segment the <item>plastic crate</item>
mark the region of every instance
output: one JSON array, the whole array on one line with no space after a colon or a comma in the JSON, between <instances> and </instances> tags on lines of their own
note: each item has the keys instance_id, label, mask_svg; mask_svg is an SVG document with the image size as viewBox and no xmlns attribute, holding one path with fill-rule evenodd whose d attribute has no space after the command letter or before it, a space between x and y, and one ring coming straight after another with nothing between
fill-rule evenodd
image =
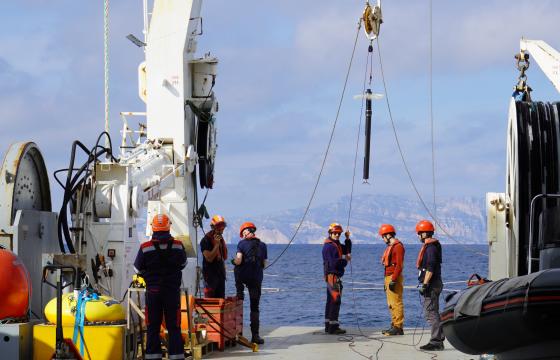
<instances>
[{"instance_id":1,"label":"plastic crate","mask_svg":"<svg viewBox=\"0 0 560 360\"><path fill-rule=\"evenodd\" d=\"M226 341L230 338L235 337L242 329L238 330L239 317L241 317L241 325L242 323L242 304L239 308L239 302L236 297L229 297L225 299L215 298L195 298L195 311L203 318L208 321L205 325L207 333L207 339L217 343L217 348L221 351L225 350ZM241 309L241 315L237 312Z\"/></svg>"}]
</instances>

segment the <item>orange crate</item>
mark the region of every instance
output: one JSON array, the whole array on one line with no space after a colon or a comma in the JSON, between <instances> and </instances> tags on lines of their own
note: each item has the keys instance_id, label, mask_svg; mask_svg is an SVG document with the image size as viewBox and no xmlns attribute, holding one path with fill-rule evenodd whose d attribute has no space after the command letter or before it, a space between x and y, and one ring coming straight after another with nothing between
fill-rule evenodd
<instances>
[{"instance_id":1,"label":"orange crate","mask_svg":"<svg viewBox=\"0 0 560 360\"><path fill-rule=\"evenodd\" d=\"M208 340L211 341L216 342L219 350L223 351L225 347L225 343L228 338L233 337L238 334L237 327L238 316L237 311L237 298L233 297L229 297L225 299L213 298L199 298L195 299L195 310L204 318L208 321L206 325L207 335Z\"/></svg>"}]
</instances>

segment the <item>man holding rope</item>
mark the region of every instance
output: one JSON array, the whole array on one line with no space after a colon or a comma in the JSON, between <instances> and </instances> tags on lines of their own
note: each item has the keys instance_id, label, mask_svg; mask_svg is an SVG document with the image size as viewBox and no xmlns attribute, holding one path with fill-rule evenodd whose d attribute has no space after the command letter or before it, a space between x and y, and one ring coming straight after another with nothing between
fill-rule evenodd
<instances>
[{"instance_id":1,"label":"man holding rope","mask_svg":"<svg viewBox=\"0 0 560 360\"><path fill-rule=\"evenodd\" d=\"M326 239L322 250L325 280L327 285L327 297L325 311L325 333L340 335L347 332L340 327L338 319L341 303L342 288L343 288L341 279L344 273L346 267L351 258L351 248L352 244L349 231L345 232L346 239L344 245L340 243L339 239L343 231L342 226L337 223L333 223L328 227L329 238Z\"/></svg>"}]
</instances>

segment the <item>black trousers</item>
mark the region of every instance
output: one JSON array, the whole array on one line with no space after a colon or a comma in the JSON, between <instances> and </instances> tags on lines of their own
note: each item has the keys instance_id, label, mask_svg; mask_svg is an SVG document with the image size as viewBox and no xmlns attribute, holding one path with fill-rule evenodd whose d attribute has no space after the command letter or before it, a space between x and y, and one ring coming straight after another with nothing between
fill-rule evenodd
<instances>
[{"instance_id":1,"label":"black trousers","mask_svg":"<svg viewBox=\"0 0 560 360\"><path fill-rule=\"evenodd\" d=\"M146 355L153 359L161 359L162 355L160 336L160 331L163 317L165 319L165 324L168 331L169 342L168 347L169 359L184 359L184 351L181 330L180 293L179 289L171 289L163 287L153 287L146 290L146 306L145 311L147 330L147 340Z\"/></svg>"},{"instance_id":2,"label":"black trousers","mask_svg":"<svg viewBox=\"0 0 560 360\"><path fill-rule=\"evenodd\" d=\"M236 275L236 285L237 295L239 299L244 299L244 286L246 286L248 290L249 294L250 306L250 324L251 332L253 336L259 336L260 320L260 311L259 307L262 290L262 282L252 281L244 281Z\"/></svg>"}]
</instances>

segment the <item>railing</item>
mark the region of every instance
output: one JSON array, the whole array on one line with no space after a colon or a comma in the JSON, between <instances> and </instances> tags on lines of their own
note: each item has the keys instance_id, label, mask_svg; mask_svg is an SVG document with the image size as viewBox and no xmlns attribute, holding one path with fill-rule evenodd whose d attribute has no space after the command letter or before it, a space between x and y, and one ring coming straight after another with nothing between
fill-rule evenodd
<instances>
[{"instance_id":1,"label":"railing","mask_svg":"<svg viewBox=\"0 0 560 360\"><path fill-rule=\"evenodd\" d=\"M544 200L548 198L553 198L560 199L560 194L538 194L531 200L530 211L529 237L528 260L529 264L528 265L528 274L532 274L532 264L533 260L538 260L537 258L533 259L532 256L533 233L534 213L535 205L537 200Z\"/></svg>"}]
</instances>

